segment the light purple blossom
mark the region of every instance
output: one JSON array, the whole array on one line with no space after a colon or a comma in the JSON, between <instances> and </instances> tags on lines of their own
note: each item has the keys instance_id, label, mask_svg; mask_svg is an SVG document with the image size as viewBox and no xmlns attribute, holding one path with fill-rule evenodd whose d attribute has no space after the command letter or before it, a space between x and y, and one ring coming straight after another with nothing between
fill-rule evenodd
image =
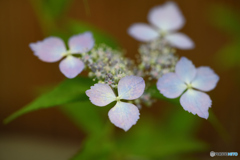
<instances>
[{"instance_id":1,"label":"light purple blossom","mask_svg":"<svg viewBox=\"0 0 240 160\"><path fill-rule=\"evenodd\" d=\"M71 37L68 42L69 48L69 50L67 50L63 40L57 37L50 37L46 38L42 41L39 41L35 43L30 43L30 47L36 56L41 60L45 62L54 62L58 61L64 57L67 57L61 61L59 65L60 70L65 76L69 78L73 78L77 76L80 72L81 73L84 68L84 64L81 59L74 56L72 55L77 54L79 54L84 53L89 51L93 48L94 44L94 40L91 32L84 32L86 33L76 35Z\"/></svg>"},{"instance_id":2,"label":"light purple blossom","mask_svg":"<svg viewBox=\"0 0 240 160\"><path fill-rule=\"evenodd\" d=\"M190 49L194 48L194 42L186 35L182 33L176 33L176 31L182 28L185 23L185 20L182 14L177 5L173 2L167 2L161 6L157 6L150 10L148 17L148 20L151 24L151 26L143 23L136 23L131 26L128 30L128 32L131 36L140 41L145 42L151 41L158 38L163 37L168 41L171 45L180 49Z\"/></svg>"},{"instance_id":3,"label":"light purple blossom","mask_svg":"<svg viewBox=\"0 0 240 160\"><path fill-rule=\"evenodd\" d=\"M91 89L86 91L86 93L92 103L98 106L105 106L114 101L117 101L116 105L109 111L108 115L111 122L116 126L125 130L125 131L129 130L132 126L132 125L136 124L140 114L138 108L134 105L133 104L120 101L122 99L129 100L133 100L138 98L143 94L145 87L145 83L142 77L132 76L127 76L119 80L118 87L118 96L116 96L112 89L109 85L100 83L98 83L91 87Z\"/></svg>"},{"instance_id":4,"label":"light purple blossom","mask_svg":"<svg viewBox=\"0 0 240 160\"><path fill-rule=\"evenodd\" d=\"M195 68L191 61L186 58L187 57L183 57L176 63L175 73L168 73L164 75L159 79L157 83L157 87L164 96L168 98L177 98L182 94L180 101L181 104L184 109L203 118L207 119L209 115L208 108L211 107L212 102L210 98L207 94L201 91L207 92L214 89L219 79L218 75L214 73L212 69L208 67L201 67ZM187 90L184 94L183 92L187 89Z\"/></svg>"}]
</instances>

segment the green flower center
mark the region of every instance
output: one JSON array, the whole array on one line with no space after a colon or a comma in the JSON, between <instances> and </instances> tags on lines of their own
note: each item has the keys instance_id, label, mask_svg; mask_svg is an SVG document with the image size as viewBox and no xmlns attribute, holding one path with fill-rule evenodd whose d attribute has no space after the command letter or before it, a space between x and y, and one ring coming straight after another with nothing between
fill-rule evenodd
<instances>
[{"instance_id":1,"label":"green flower center","mask_svg":"<svg viewBox=\"0 0 240 160\"><path fill-rule=\"evenodd\" d=\"M121 98L118 96L117 98L116 96L116 101L118 101L119 102Z\"/></svg>"},{"instance_id":2,"label":"green flower center","mask_svg":"<svg viewBox=\"0 0 240 160\"><path fill-rule=\"evenodd\" d=\"M190 82L188 85L187 83L187 89L192 89L193 88Z\"/></svg>"}]
</instances>

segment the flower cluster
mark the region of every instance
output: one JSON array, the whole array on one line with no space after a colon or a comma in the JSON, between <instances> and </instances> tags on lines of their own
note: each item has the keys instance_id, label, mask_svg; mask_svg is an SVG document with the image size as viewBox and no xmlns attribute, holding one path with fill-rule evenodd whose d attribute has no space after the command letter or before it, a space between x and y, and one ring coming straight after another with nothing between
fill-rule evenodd
<instances>
[{"instance_id":1,"label":"flower cluster","mask_svg":"<svg viewBox=\"0 0 240 160\"><path fill-rule=\"evenodd\" d=\"M210 97L202 91L209 91L215 88L219 78L210 67L203 67L195 68L191 61L184 57L178 59L175 47L181 49L190 49L194 48L194 43L188 36L182 33L176 31L183 27L185 20L177 5L173 2L167 2L163 5L152 8L147 18L151 25L140 23L133 24L128 30L129 34L136 39L144 43L139 46L139 54L136 62L125 57L122 51L112 49L104 44L96 46L91 32L87 32L77 35L71 37L68 42L69 50L67 50L62 39L55 37L50 37L38 42L30 44L30 48L39 59L45 62L55 62L65 57L59 64L60 70L67 78L73 78L80 74L84 68L88 70L88 76L97 83L85 92L92 103L97 106L105 106L117 100L116 105L109 111L108 115L110 120L114 125L127 131L136 123L140 115L139 110L143 104L150 105L155 102L150 93L144 92L145 89L157 82L157 87L161 94L168 98L176 98L181 96L180 103L184 109L203 118L209 118L208 110L212 103Z\"/></svg>"},{"instance_id":2,"label":"flower cluster","mask_svg":"<svg viewBox=\"0 0 240 160\"><path fill-rule=\"evenodd\" d=\"M147 77L149 80L154 79L154 80L159 78L164 74L174 71L175 65L178 59L178 58L175 54L175 50L170 46L168 44L164 39L157 39L145 44L140 45L139 50L139 54L140 54L138 58L139 65L138 66L138 75L143 77Z\"/></svg>"},{"instance_id":3,"label":"flower cluster","mask_svg":"<svg viewBox=\"0 0 240 160\"><path fill-rule=\"evenodd\" d=\"M91 71L89 72L89 76L97 79L99 83L104 83L109 85L114 88L117 88L118 82L120 79L128 75L133 75L132 68L134 62L127 58L123 57L123 53L119 51L111 49L111 48L104 45L100 45L99 47L94 49L91 51L91 55L87 55L89 56L88 62L87 64Z\"/></svg>"}]
</instances>

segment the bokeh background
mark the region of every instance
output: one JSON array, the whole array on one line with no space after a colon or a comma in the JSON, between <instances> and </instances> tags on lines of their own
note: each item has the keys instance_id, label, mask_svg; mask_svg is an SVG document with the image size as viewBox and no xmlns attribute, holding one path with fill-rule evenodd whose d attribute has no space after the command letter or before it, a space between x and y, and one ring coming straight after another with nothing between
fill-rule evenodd
<instances>
[{"instance_id":1,"label":"bokeh background","mask_svg":"<svg viewBox=\"0 0 240 160\"><path fill-rule=\"evenodd\" d=\"M66 78L58 70L58 63L44 63L34 56L29 47L29 42L35 42L51 35L56 35L68 37L77 32L80 24L88 25L114 38L117 44L126 51L128 57L134 58L140 43L127 34L128 27L135 22L147 22L148 11L153 7L164 3L164 0L131 0L127 1L113 0L70 0L58 3L51 0L0 0L0 121L32 101L47 86L55 86ZM214 122L207 121L196 116L198 120L187 129L186 134L190 134L200 142L205 144L199 149L191 150L192 149L166 154L153 158L176 159L210 159L209 151L224 152L240 152L240 124L240 100L240 74L239 70L240 66L240 1L236 0L176 0L186 19L186 24L181 31L190 36L196 44L196 48L192 50L176 50L180 56L185 56L192 60L196 66L210 66L220 76L220 80L215 90L209 93L213 101L211 112L215 114ZM0 122L0 160L11 160L15 159L22 160L51 160L55 159L62 160L68 159L80 150L88 135L78 126L58 107L54 107L33 112L25 115L6 125ZM179 107L166 102L159 102L149 108L145 107L141 112L141 116L150 115L150 122L162 123L156 127L166 126L170 120L173 124L174 136L179 137L178 132L184 127L184 123L176 122L174 118L168 119L170 114L164 114L167 112L171 113ZM120 155L110 159L148 159L147 155L136 157L134 155L126 157ZM130 134L114 128L114 137ZM39 4L43 4L50 9L42 10ZM60 15L58 11L50 13L51 8L58 8ZM149 128L142 128L140 122L136 125L144 131ZM162 140L149 136L160 144ZM48 18L47 14L53 14L55 19ZM150 148L154 146L145 145L143 140L143 147ZM181 146L181 140L175 144ZM69 33L69 28L75 31ZM186 112L180 107L180 112ZM123 146L130 146L127 142ZM107 109L103 114L107 115ZM139 137L136 141L142 141ZM225 157L217 157L221 160ZM239 157L230 157L234 159Z\"/></svg>"}]
</instances>

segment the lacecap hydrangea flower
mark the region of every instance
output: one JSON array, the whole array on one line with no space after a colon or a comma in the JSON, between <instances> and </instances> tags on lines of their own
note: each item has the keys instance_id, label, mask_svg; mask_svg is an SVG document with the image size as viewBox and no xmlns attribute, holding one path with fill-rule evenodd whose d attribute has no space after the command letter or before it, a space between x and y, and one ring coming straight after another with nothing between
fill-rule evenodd
<instances>
[{"instance_id":1,"label":"lacecap hydrangea flower","mask_svg":"<svg viewBox=\"0 0 240 160\"><path fill-rule=\"evenodd\" d=\"M180 102L182 106L185 110L196 114L200 117L207 119L209 115L208 110L211 106L212 102L210 98L207 94L201 91L207 92L214 89L219 79L218 75L214 73L212 69L208 67L201 67L195 68L191 61L186 58L187 57L183 57L176 63L175 73L169 73L165 74L159 79L157 83L157 87L164 96L168 98L177 98L182 94L181 99L180 97ZM184 91L187 89L186 93Z\"/></svg>"},{"instance_id":2,"label":"lacecap hydrangea flower","mask_svg":"<svg viewBox=\"0 0 240 160\"><path fill-rule=\"evenodd\" d=\"M109 104L114 101L117 101L116 105L109 111L108 115L111 122L116 126L125 130L125 131L129 130L132 126L132 125L136 124L140 114L138 108L133 104L120 101L121 99L126 100L133 100L138 98L143 94L145 87L145 83L142 77L132 76L128 76L121 78L118 84L118 96L116 96L114 92L110 86L106 84L98 83L91 87L91 89L86 91L86 93L90 100L94 105L101 106L105 106Z\"/></svg>"},{"instance_id":3,"label":"lacecap hydrangea flower","mask_svg":"<svg viewBox=\"0 0 240 160\"><path fill-rule=\"evenodd\" d=\"M85 32L85 33L77 35L72 36L69 40L68 42L69 50L67 50L63 40L57 37L50 37L46 38L42 41L39 41L35 43L32 43L29 45L32 50L33 51L35 56L36 56L41 60L45 62L54 62L58 61L64 57L67 57L61 61L59 65L60 69L61 72L68 78L72 78L76 77L79 73L81 73L85 66L83 62L79 57L75 57L74 55L85 53L89 51L93 48L94 44L94 40L91 32Z\"/></svg>"},{"instance_id":4,"label":"lacecap hydrangea flower","mask_svg":"<svg viewBox=\"0 0 240 160\"><path fill-rule=\"evenodd\" d=\"M176 31L182 28L185 23L185 20L182 14L177 5L173 2L167 2L161 6L157 6L150 10L148 17L148 20L151 24L151 26L143 23L136 23L131 26L128 30L128 33L133 37L138 40L143 42L147 42L152 41L159 38L163 38L173 46L178 48L181 49L190 49L194 48L194 42L186 35L182 33L177 33Z\"/></svg>"}]
</instances>

